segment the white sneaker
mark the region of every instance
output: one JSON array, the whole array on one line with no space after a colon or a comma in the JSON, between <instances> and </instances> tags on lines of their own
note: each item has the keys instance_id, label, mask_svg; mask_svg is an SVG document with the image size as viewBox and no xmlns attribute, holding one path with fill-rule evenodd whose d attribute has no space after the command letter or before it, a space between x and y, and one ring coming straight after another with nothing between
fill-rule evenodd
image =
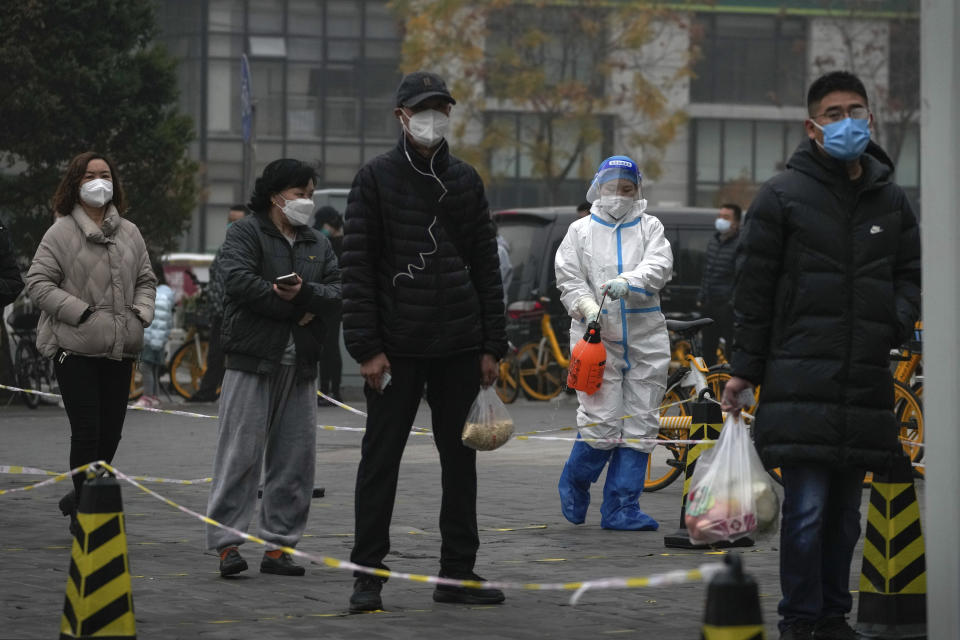
<instances>
[{"instance_id":1,"label":"white sneaker","mask_svg":"<svg viewBox=\"0 0 960 640\"><path fill-rule=\"evenodd\" d=\"M157 408L160 403L158 398L151 396L146 395L142 395L133 405L134 407L143 408Z\"/></svg>"}]
</instances>

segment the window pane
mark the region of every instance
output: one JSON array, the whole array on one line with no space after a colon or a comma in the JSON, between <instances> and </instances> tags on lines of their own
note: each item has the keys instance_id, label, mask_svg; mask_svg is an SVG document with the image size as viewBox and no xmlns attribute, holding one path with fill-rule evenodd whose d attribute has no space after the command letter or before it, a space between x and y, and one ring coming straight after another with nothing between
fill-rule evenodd
<instances>
[{"instance_id":1,"label":"window pane","mask_svg":"<svg viewBox=\"0 0 960 640\"><path fill-rule=\"evenodd\" d=\"M243 4L234 0L209 0L209 25L210 31L216 32L220 31L227 32L242 32L244 24L243 13Z\"/></svg>"},{"instance_id":2,"label":"window pane","mask_svg":"<svg viewBox=\"0 0 960 640\"><path fill-rule=\"evenodd\" d=\"M696 140L696 182L718 182L720 175L720 122L715 120L699 120L695 122Z\"/></svg>"},{"instance_id":3,"label":"window pane","mask_svg":"<svg viewBox=\"0 0 960 640\"><path fill-rule=\"evenodd\" d=\"M750 180L752 176L752 121L726 121L724 129L723 165L724 182L742 179Z\"/></svg>"},{"instance_id":4,"label":"window pane","mask_svg":"<svg viewBox=\"0 0 960 640\"><path fill-rule=\"evenodd\" d=\"M907 126L907 130L902 133L903 137L899 155L895 161L896 173L895 180L902 187L918 187L920 179L919 131L916 125ZM888 138L892 139L897 132L895 131Z\"/></svg>"},{"instance_id":5,"label":"window pane","mask_svg":"<svg viewBox=\"0 0 960 640\"><path fill-rule=\"evenodd\" d=\"M510 141L515 139L516 132L515 115L498 115L493 117L488 121L485 136L492 149L490 156L490 168L493 175L499 177L513 177L517 176L516 148Z\"/></svg>"},{"instance_id":6,"label":"window pane","mask_svg":"<svg viewBox=\"0 0 960 640\"><path fill-rule=\"evenodd\" d=\"M784 148L785 125L777 122L757 122L756 127L756 163L754 177L755 182L760 183L766 181L784 168L786 152Z\"/></svg>"},{"instance_id":7,"label":"window pane","mask_svg":"<svg viewBox=\"0 0 960 640\"><path fill-rule=\"evenodd\" d=\"M342 98L328 98L326 105L326 132L327 136L344 137L356 137L359 131L359 127L357 103L356 99Z\"/></svg>"},{"instance_id":8,"label":"window pane","mask_svg":"<svg viewBox=\"0 0 960 640\"><path fill-rule=\"evenodd\" d=\"M283 37L257 36L252 36L249 38L250 48L250 56L264 58L282 58L286 57L286 42Z\"/></svg>"},{"instance_id":9,"label":"window pane","mask_svg":"<svg viewBox=\"0 0 960 640\"><path fill-rule=\"evenodd\" d=\"M803 105L805 79L803 62L806 58L806 36L807 22L803 19L738 14L734 15L701 15L694 20L694 44L699 46L701 55L694 65L694 77L691 83L691 99L696 102Z\"/></svg>"},{"instance_id":10,"label":"window pane","mask_svg":"<svg viewBox=\"0 0 960 640\"><path fill-rule=\"evenodd\" d=\"M328 56L330 60L354 61L360 57L360 45L359 41L349 40L328 40Z\"/></svg>"},{"instance_id":11,"label":"window pane","mask_svg":"<svg viewBox=\"0 0 960 640\"><path fill-rule=\"evenodd\" d=\"M266 34L278 34L282 33L283 27L283 19L284 13L283 0L248 0L249 4L249 29L251 33Z\"/></svg>"},{"instance_id":12,"label":"window pane","mask_svg":"<svg viewBox=\"0 0 960 640\"><path fill-rule=\"evenodd\" d=\"M383 38L399 38L400 31L397 19L394 15L388 8L386 4L368 2L366 5L366 37Z\"/></svg>"},{"instance_id":13,"label":"window pane","mask_svg":"<svg viewBox=\"0 0 960 640\"><path fill-rule=\"evenodd\" d=\"M360 14L361 4L350 0L332 0L327 3L327 35L334 37L361 37L361 18Z\"/></svg>"},{"instance_id":14,"label":"window pane","mask_svg":"<svg viewBox=\"0 0 960 640\"><path fill-rule=\"evenodd\" d=\"M322 4L314 0L288 0L288 33L293 34L311 35L319 37L323 37L323 23Z\"/></svg>"},{"instance_id":15,"label":"window pane","mask_svg":"<svg viewBox=\"0 0 960 640\"><path fill-rule=\"evenodd\" d=\"M318 61L323 60L323 43L321 38L305 38L291 37L287 39L288 47L288 59L293 60Z\"/></svg>"},{"instance_id":16,"label":"window pane","mask_svg":"<svg viewBox=\"0 0 960 640\"><path fill-rule=\"evenodd\" d=\"M399 134L399 123L393 112L393 101L378 101L366 100L364 104L364 138L396 138Z\"/></svg>"}]
</instances>

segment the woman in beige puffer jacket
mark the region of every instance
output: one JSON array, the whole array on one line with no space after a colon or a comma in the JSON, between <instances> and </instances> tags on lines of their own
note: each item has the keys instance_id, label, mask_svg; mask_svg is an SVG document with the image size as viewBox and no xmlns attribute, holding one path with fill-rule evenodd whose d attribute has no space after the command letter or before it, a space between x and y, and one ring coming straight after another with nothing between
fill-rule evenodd
<instances>
[{"instance_id":1,"label":"woman in beige puffer jacket","mask_svg":"<svg viewBox=\"0 0 960 640\"><path fill-rule=\"evenodd\" d=\"M54 197L53 206L58 218L45 234L34 257L26 278L29 295L41 311L37 342L41 354L53 358L60 391L71 426L70 468L98 460L112 461L118 446L126 411L131 367L143 344L143 330L153 319L156 279L151 269L146 246L136 225L120 216L125 207L124 192L112 163L102 155L89 151L73 158ZM64 511L76 512L68 494L61 503ZM73 478L77 498L85 475L77 474ZM71 529L78 527L72 513Z\"/></svg>"}]
</instances>

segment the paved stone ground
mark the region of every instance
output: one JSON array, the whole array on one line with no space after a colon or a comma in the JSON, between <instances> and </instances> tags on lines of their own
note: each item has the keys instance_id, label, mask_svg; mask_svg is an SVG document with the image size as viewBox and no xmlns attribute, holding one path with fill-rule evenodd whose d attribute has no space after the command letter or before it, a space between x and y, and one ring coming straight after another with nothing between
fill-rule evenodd
<instances>
[{"instance_id":1,"label":"paved stone ground","mask_svg":"<svg viewBox=\"0 0 960 640\"><path fill-rule=\"evenodd\" d=\"M384 586L385 612L351 616L346 610L353 579L348 572L312 564L304 578L263 575L257 571L261 551L250 543L241 548L252 569L236 579L220 579L216 557L201 551L201 523L129 485L123 489L137 628L140 638L465 638L698 637L705 599L705 585L692 584L654 589L589 591L576 607L568 605L570 591L510 591L503 606L474 607L434 604L429 585L393 579ZM594 486L594 502L585 525L571 526L560 515L556 485L570 442L514 441L494 452L479 453L481 548L476 571L489 579L528 582L562 582L617 576L643 576L722 560L716 552L670 550L663 547L663 535L678 526L681 483L643 497L640 505L662 523L660 533L612 532L599 529L600 484ZM52 638L58 634L71 540L56 503L69 486L64 484L0 497L0 639ZM216 421L130 411L115 465L128 474L188 479L209 476L215 448ZM434 574L438 568L439 463L431 438L413 435L406 449L393 521L390 566L397 571ZM326 487L326 497L314 501L301 551L348 559L352 541L353 486L359 454L360 433L319 431L316 485ZM14 403L0 410L0 464L17 464L61 471L66 468L69 427L63 411L52 405L32 411ZM775 638L776 604L779 597L776 542L768 539L745 551L746 568L759 582L767 638ZM569 397L546 403L519 402L509 407L520 431L572 424L575 405ZM194 510L204 512L208 486L150 484L151 488ZM362 427L362 418L337 408L320 409L320 424ZM33 483L38 477L0 475L0 487L11 488ZM192 410L214 414L217 405L189 405ZM859 549L850 583L855 587L860 565ZM417 424L429 425L429 415L424 407Z\"/></svg>"}]
</instances>

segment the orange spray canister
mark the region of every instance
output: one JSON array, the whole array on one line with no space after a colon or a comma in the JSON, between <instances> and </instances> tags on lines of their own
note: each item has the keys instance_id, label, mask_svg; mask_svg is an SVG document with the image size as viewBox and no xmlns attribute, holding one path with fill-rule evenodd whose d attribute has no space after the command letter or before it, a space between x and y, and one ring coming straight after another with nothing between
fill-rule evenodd
<instances>
[{"instance_id":1,"label":"orange spray canister","mask_svg":"<svg viewBox=\"0 0 960 640\"><path fill-rule=\"evenodd\" d=\"M606 360L606 351L601 339L599 317L599 312L597 318L593 321L588 323L587 329L581 341L576 344L571 355L567 382L567 386L572 389L583 391L589 395L594 393L601 387ZM601 307L606 296L601 299Z\"/></svg>"}]
</instances>

